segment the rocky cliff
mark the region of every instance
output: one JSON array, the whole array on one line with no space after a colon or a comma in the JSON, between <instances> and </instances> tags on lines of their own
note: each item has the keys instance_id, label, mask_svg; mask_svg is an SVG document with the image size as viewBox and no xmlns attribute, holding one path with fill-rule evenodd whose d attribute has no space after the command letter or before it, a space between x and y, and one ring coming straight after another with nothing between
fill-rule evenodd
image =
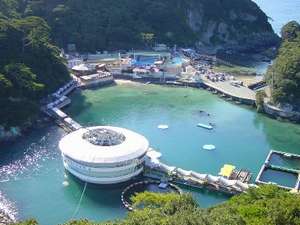
<instances>
[{"instance_id":1,"label":"rocky cliff","mask_svg":"<svg viewBox=\"0 0 300 225\"><path fill-rule=\"evenodd\" d=\"M171 45L175 44L183 46L192 46L196 44L198 46L221 47L245 50L255 50L271 46L277 43L279 39L274 33L266 15L255 3L250 0L140 0L90 0L86 1L82 0L57 0L53 1L39 0L33 0L28 2L24 11L24 15L37 15L45 18L52 28L54 40L61 46L65 46L69 43L75 43L80 51L87 51L109 49L124 49L141 47L156 42L162 42ZM142 33L150 33L154 34L153 39L144 41Z\"/></svg>"},{"instance_id":2,"label":"rocky cliff","mask_svg":"<svg viewBox=\"0 0 300 225\"><path fill-rule=\"evenodd\" d=\"M255 51L261 49L277 44L279 40L278 36L274 32L269 22L267 16L255 3L250 0L215 0L211 1L205 0L196 0L191 1L187 9L187 13L188 23L192 30L197 34L198 39L197 46L213 46L223 48L231 48L243 50L251 50Z\"/></svg>"}]
</instances>

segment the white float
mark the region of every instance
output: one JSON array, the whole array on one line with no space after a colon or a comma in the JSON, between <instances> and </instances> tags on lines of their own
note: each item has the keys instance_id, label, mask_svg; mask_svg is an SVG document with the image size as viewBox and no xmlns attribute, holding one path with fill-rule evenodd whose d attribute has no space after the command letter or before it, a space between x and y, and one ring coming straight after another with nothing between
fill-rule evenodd
<instances>
[{"instance_id":1,"label":"white float","mask_svg":"<svg viewBox=\"0 0 300 225\"><path fill-rule=\"evenodd\" d=\"M164 130L169 128L169 126L164 124L160 124L159 126L158 124L158 128Z\"/></svg>"},{"instance_id":2,"label":"white float","mask_svg":"<svg viewBox=\"0 0 300 225\"><path fill-rule=\"evenodd\" d=\"M216 146L210 144L208 145L203 145L203 149L206 150L215 150L216 148Z\"/></svg>"},{"instance_id":3,"label":"white float","mask_svg":"<svg viewBox=\"0 0 300 225\"><path fill-rule=\"evenodd\" d=\"M200 123L198 123L197 126L203 128L210 130L214 129L213 128L213 126Z\"/></svg>"}]
</instances>

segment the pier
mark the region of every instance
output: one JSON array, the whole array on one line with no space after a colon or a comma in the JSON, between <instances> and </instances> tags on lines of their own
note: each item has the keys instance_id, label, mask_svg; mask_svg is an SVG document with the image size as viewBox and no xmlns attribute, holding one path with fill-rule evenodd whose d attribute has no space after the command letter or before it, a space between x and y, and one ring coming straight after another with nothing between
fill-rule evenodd
<instances>
[{"instance_id":1,"label":"pier","mask_svg":"<svg viewBox=\"0 0 300 225\"><path fill-rule=\"evenodd\" d=\"M203 76L203 79L202 77L204 87L205 87L211 90L216 93L222 94L222 96L229 98L230 98L234 101L237 101L244 104L251 105L255 105L256 97L256 92L252 90L247 87L241 85L237 85L235 86L230 82L232 81L224 81L214 82Z\"/></svg>"},{"instance_id":2,"label":"pier","mask_svg":"<svg viewBox=\"0 0 300 225\"><path fill-rule=\"evenodd\" d=\"M273 184L281 188L292 191L299 192L300 190L300 172L299 168L292 168L292 166L289 166L289 161L293 161L300 166L300 155L289 153L279 151L271 150L268 155L265 161L260 170L255 182L257 184ZM274 171L273 176L268 176L267 171Z\"/></svg>"},{"instance_id":3,"label":"pier","mask_svg":"<svg viewBox=\"0 0 300 225\"><path fill-rule=\"evenodd\" d=\"M205 188L214 191L221 192L232 195L242 193L247 191L250 187L254 187L257 185L247 183L251 178L242 180L237 177L235 179L231 179L221 176L216 176L209 174L204 174L193 171L189 171L179 168L172 166L167 165L159 161L156 155L158 154L149 153L155 150L150 150L147 154L147 158L145 167L144 176L151 179L162 180L181 185L198 189L202 189Z\"/></svg>"},{"instance_id":4,"label":"pier","mask_svg":"<svg viewBox=\"0 0 300 225\"><path fill-rule=\"evenodd\" d=\"M51 96L51 102L44 106L42 106L41 110L47 115L55 120L55 122L67 132L69 132L77 130L81 128L82 126L75 121L62 111L61 108L65 107L71 103L71 99L66 96L66 95L70 93L76 88L77 88L77 82L74 80L72 80L59 89L54 93Z\"/></svg>"}]
</instances>

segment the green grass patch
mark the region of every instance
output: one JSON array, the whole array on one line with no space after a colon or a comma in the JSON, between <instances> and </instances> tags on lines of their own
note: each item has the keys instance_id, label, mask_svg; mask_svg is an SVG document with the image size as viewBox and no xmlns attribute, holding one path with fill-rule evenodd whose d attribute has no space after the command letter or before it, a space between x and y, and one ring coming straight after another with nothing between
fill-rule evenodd
<instances>
[{"instance_id":1,"label":"green grass patch","mask_svg":"<svg viewBox=\"0 0 300 225\"><path fill-rule=\"evenodd\" d=\"M213 67L214 72L219 72L228 73L234 75L256 75L256 71L255 68L250 67L246 67L234 65L217 65Z\"/></svg>"}]
</instances>

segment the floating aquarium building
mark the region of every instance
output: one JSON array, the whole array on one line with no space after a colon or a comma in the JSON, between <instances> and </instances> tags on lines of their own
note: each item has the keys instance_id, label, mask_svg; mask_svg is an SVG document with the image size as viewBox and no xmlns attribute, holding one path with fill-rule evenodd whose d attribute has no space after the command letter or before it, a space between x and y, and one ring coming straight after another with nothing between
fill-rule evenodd
<instances>
[{"instance_id":1,"label":"floating aquarium building","mask_svg":"<svg viewBox=\"0 0 300 225\"><path fill-rule=\"evenodd\" d=\"M81 180L89 183L102 184L111 184L125 182L138 175L143 172L145 157L149 146L149 142L144 136L129 130L123 128L106 126L99 126L97 127L82 128L69 134L62 138L59 144L63 159L65 169Z\"/></svg>"}]
</instances>

